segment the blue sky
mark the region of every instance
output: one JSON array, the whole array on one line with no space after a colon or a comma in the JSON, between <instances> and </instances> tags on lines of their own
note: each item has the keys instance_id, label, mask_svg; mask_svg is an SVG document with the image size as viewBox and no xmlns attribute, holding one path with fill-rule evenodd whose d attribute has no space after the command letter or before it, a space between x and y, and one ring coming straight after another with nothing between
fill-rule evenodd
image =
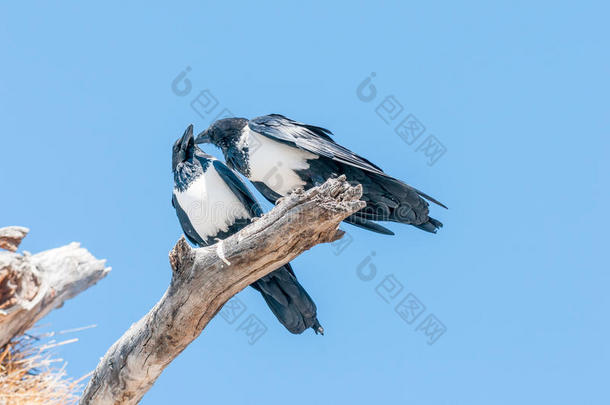
<instances>
[{"instance_id":1,"label":"blue sky","mask_svg":"<svg viewBox=\"0 0 610 405\"><path fill-rule=\"evenodd\" d=\"M275 112L332 130L338 142L369 158L389 173L433 195L451 207L448 211L433 207L433 214L446 225L437 236L406 226L391 224L397 236L387 237L344 226L352 242L345 246L320 245L293 261L301 282L315 299L327 336L291 335L279 325L256 292L248 288L237 296L246 311L233 324L218 316L203 333L163 374L142 402L148 404L209 402L230 404L395 403L432 404L601 404L609 402L608 270L606 265L609 190L609 67L607 5L600 2L375 2L349 3L206 3L108 2L98 5L80 3L3 3L0 7L0 80L0 189L11 191L1 204L0 225L23 225L32 229L22 248L34 252L77 241L114 268L107 278L44 319L54 331L97 323L98 328L78 333L80 341L59 350L72 377L91 371L110 345L160 298L171 279L167 253L182 233L171 205L170 146L190 122L200 131L226 108L235 116L252 117ZM393 131L410 113L426 131L410 145ZM398 315L395 307L410 293L426 308L410 324ZM251 314L268 328L253 345L239 326ZM431 346L422 324L431 315L447 329ZM432 166L420 145L434 138L445 152ZM373 72L374 100L366 102L357 96L357 87ZM171 84L188 67L189 92L180 80L177 95ZM201 114L202 93L213 97L212 112ZM366 282L361 275L376 273Z\"/></svg>"}]
</instances>

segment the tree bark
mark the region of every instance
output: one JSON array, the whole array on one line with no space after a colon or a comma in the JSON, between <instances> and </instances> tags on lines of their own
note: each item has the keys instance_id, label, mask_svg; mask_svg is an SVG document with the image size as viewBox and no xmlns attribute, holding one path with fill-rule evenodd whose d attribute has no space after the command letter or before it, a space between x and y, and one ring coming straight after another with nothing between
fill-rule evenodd
<instances>
[{"instance_id":1,"label":"tree bark","mask_svg":"<svg viewBox=\"0 0 610 405\"><path fill-rule=\"evenodd\" d=\"M0 228L0 248L15 252L20 244L23 238L29 233L29 229L24 227L14 226Z\"/></svg>"},{"instance_id":2,"label":"tree bark","mask_svg":"<svg viewBox=\"0 0 610 405\"><path fill-rule=\"evenodd\" d=\"M15 253L21 241L28 234L28 229L20 227L0 228L0 247L10 250L11 252L0 251L0 348L7 344L12 338L23 333L52 310L62 306L64 302L93 285L111 270L104 266L105 260L98 260L76 242L59 248L49 250L33 255L26 252L22 254Z\"/></svg>"},{"instance_id":3,"label":"tree bark","mask_svg":"<svg viewBox=\"0 0 610 405\"><path fill-rule=\"evenodd\" d=\"M81 404L136 404L150 388L167 365L183 351L202 331L208 323L231 297L253 282L276 269L317 244L337 240L344 234L337 228L343 219L364 207L365 203L359 200L363 191L360 185L353 187L348 184L343 176L337 179L331 179L322 185L304 192L300 190L280 200L274 209L234 235L209 247L193 249L182 237L168 255L173 272L171 282L163 297L147 314L130 328L108 351L98 365L81 398Z\"/></svg>"}]
</instances>

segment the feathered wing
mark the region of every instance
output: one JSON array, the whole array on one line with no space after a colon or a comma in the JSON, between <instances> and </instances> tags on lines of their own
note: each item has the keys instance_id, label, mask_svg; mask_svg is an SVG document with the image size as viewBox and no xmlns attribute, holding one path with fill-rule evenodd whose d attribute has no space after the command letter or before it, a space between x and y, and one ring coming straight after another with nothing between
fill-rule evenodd
<instances>
[{"instance_id":1,"label":"feathered wing","mask_svg":"<svg viewBox=\"0 0 610 405\"><path fill-rule=\"evenodd\" d=\"M428 216L428 200L446 208L443 204L430 196L388 175L378 166L333 141L331 137L331 132L325 129L301 123L277 114L273 114L252 119L248 124L251 130L273 140L292 146L331 160L341 174L345 174L350 182L362 184L364 191L363 198L367 203L367 207L348 218L345 222L379 233L392 234L391 231L371 221L394 221L413 225L425 231L434 232L443 225L438 221ZM311 165L319 163L312 161Z\"/></svg>"},{"instance_id":2,"label":"feathered wing","mask_svg":"<svg viewBox=\"0 0 610 405\"><path fill-rule=\"evenodd\" d=\"M336 143L330 136L332 133L327 129L306 124L295 121L278 114L272 114L265 116L258 117L249 121L248 125L251 130L274 140L288 144L318 155L322 156L369 171L380 174L384 174L381 168L364 158L352 152L346 148Z\"/></svg>"},{"instance_id":3,"label":"feathered wing","mask_svg":"<svg viewBox=\"0 0 610 405\"><path fill-rule=\"evenodd\" d=\"M445 208L446 206L430 196L384 173L382 169L365 158L334 142L331 137L332 133L326 129L298 122L278 114L272 114L255 118L249 121L248 125L251 130L269 138L333 160L337 162L352 166L378 176L389 178L416 192L420 196Z\"/></svg>"},{"instance_id":4,"label":"feathered wing","mask_svg":"<svg viewBox=\"0 0 610 405\"><path fill-rule=\"evenodd\" d=\"M252 217L259 217L263 214L262 209L257 201L243 181L236 175L234 171L230 169L224 164L218 160L214 160L213 165L219 175L228 186L248 210Z\"/></svg>"}]
</instances>

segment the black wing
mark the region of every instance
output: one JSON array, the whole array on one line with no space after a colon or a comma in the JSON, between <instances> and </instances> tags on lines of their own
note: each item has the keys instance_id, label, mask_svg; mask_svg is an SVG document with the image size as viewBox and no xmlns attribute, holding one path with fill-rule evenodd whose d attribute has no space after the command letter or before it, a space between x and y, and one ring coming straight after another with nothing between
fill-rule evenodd
<instances>
[{"instance_id":1,"label":"black wing","mask_svg":"<svg viewBox=\"0 0 610 405\"><path fill-rule=\"evenodd\" d=\"M221 162L215 159L213 162L214 167L223 180L240 200L248 210L253 217L260 217L263 213L263 212L258 202L241 179L234 172Z\"/></svg>"},{"instance_id":2,"label":"black wing","mask_svg":"<svg viewBox=\"0 0 610 405\"><path fill-rule=\"evenodd\" d=\"M205 246L206 244L196 231L194 229L191 222L186 213L179 204L176 199L175 195L172 195L172 205L175 209L181 226L185 235L190 242L196 245L201 246Z\"/></svg>"},{"instance_id":3,"label":"black wing","mask_svg":"<svg viewBox=\"0 0 610 405\"><path fill-rule=\"evenodd\" d=\"M249 121L248 125L251 130L269 138L333 160L371 173L397 181L409 187L421 196L447 209L447 207L432 197L387 175L381 168L368 160L352 152L346 148L334 142L331 137L332 133L326 129L298 122L278 114L271 114L266 116L257 117Z\"/></svg>"},{"instance_id":4,"label":"black wing","mask_svg":"<svg viewBox=\"0 0 610 405\"><path fill-rule=\"evenodd\" d=\"M312 153L332 159L336 161L354 166L364 170L379 174L384 174L382 169L366 159L352 152L346 148L334 142L330 135L332 134L329 130L295 121L278 114L269 115L255 118L249 121L248 125L251 130L274 140L294 146Z\"/></svg>"}]
</instances>

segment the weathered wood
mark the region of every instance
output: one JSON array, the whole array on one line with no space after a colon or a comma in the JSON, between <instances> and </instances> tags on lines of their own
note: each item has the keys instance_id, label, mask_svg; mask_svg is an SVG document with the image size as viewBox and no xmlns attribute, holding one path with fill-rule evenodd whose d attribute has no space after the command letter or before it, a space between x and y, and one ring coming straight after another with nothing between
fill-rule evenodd
<instances>
[{"instance_id":1,"label":"weathered wood","mask_svg":"<svg viewBox=\"0 0 610 405\"><path fill-rule=\"evenodd\" d=\"M0 228L0 248L15 252L20 244L23 238L29 233L29 229L24 227L14 226Z\"/></svg>"},{"instance_id":2,"label":"weathered wood","mask_svg":"<svg viewBox=\"0 0 610 405\"><path fill-rule=\"evenodd\" d=\"M71 244L32 255L26 252L22 254L0 251L0 347L2 347L14 337L21 334L31 327L40 319L54 309L62 306L64 302L93 285L111 270L104 266L105 261L97 259L77 243ZM2 229L3 240L8 242L2 246L14 251L27 233L27 228L11 227Z\"/></svg>"},{"instance_id":3,"label":"weathered wood","mask_svg":"<svg viewBox=\"0 0 610 405\"><path fill-rule=\"evenodd\" d=\"M359 200L362 193L361 186L352 187L342 178L328 180L322 185L304 192L298 191L283 199L268 213L236 234L210 247L194 249L181 237L170 253L170 262L173 272L171 283L161 300L141 319L130 328L108 351L98 365L81 399L81 404L136 404L150 388L166 366L190 344L231 297L253 282L291 260L304 251L320 243L334 241L344 234L337 228L343 219L364 207L365 203Z\"/></svg>"}]
</instances>

